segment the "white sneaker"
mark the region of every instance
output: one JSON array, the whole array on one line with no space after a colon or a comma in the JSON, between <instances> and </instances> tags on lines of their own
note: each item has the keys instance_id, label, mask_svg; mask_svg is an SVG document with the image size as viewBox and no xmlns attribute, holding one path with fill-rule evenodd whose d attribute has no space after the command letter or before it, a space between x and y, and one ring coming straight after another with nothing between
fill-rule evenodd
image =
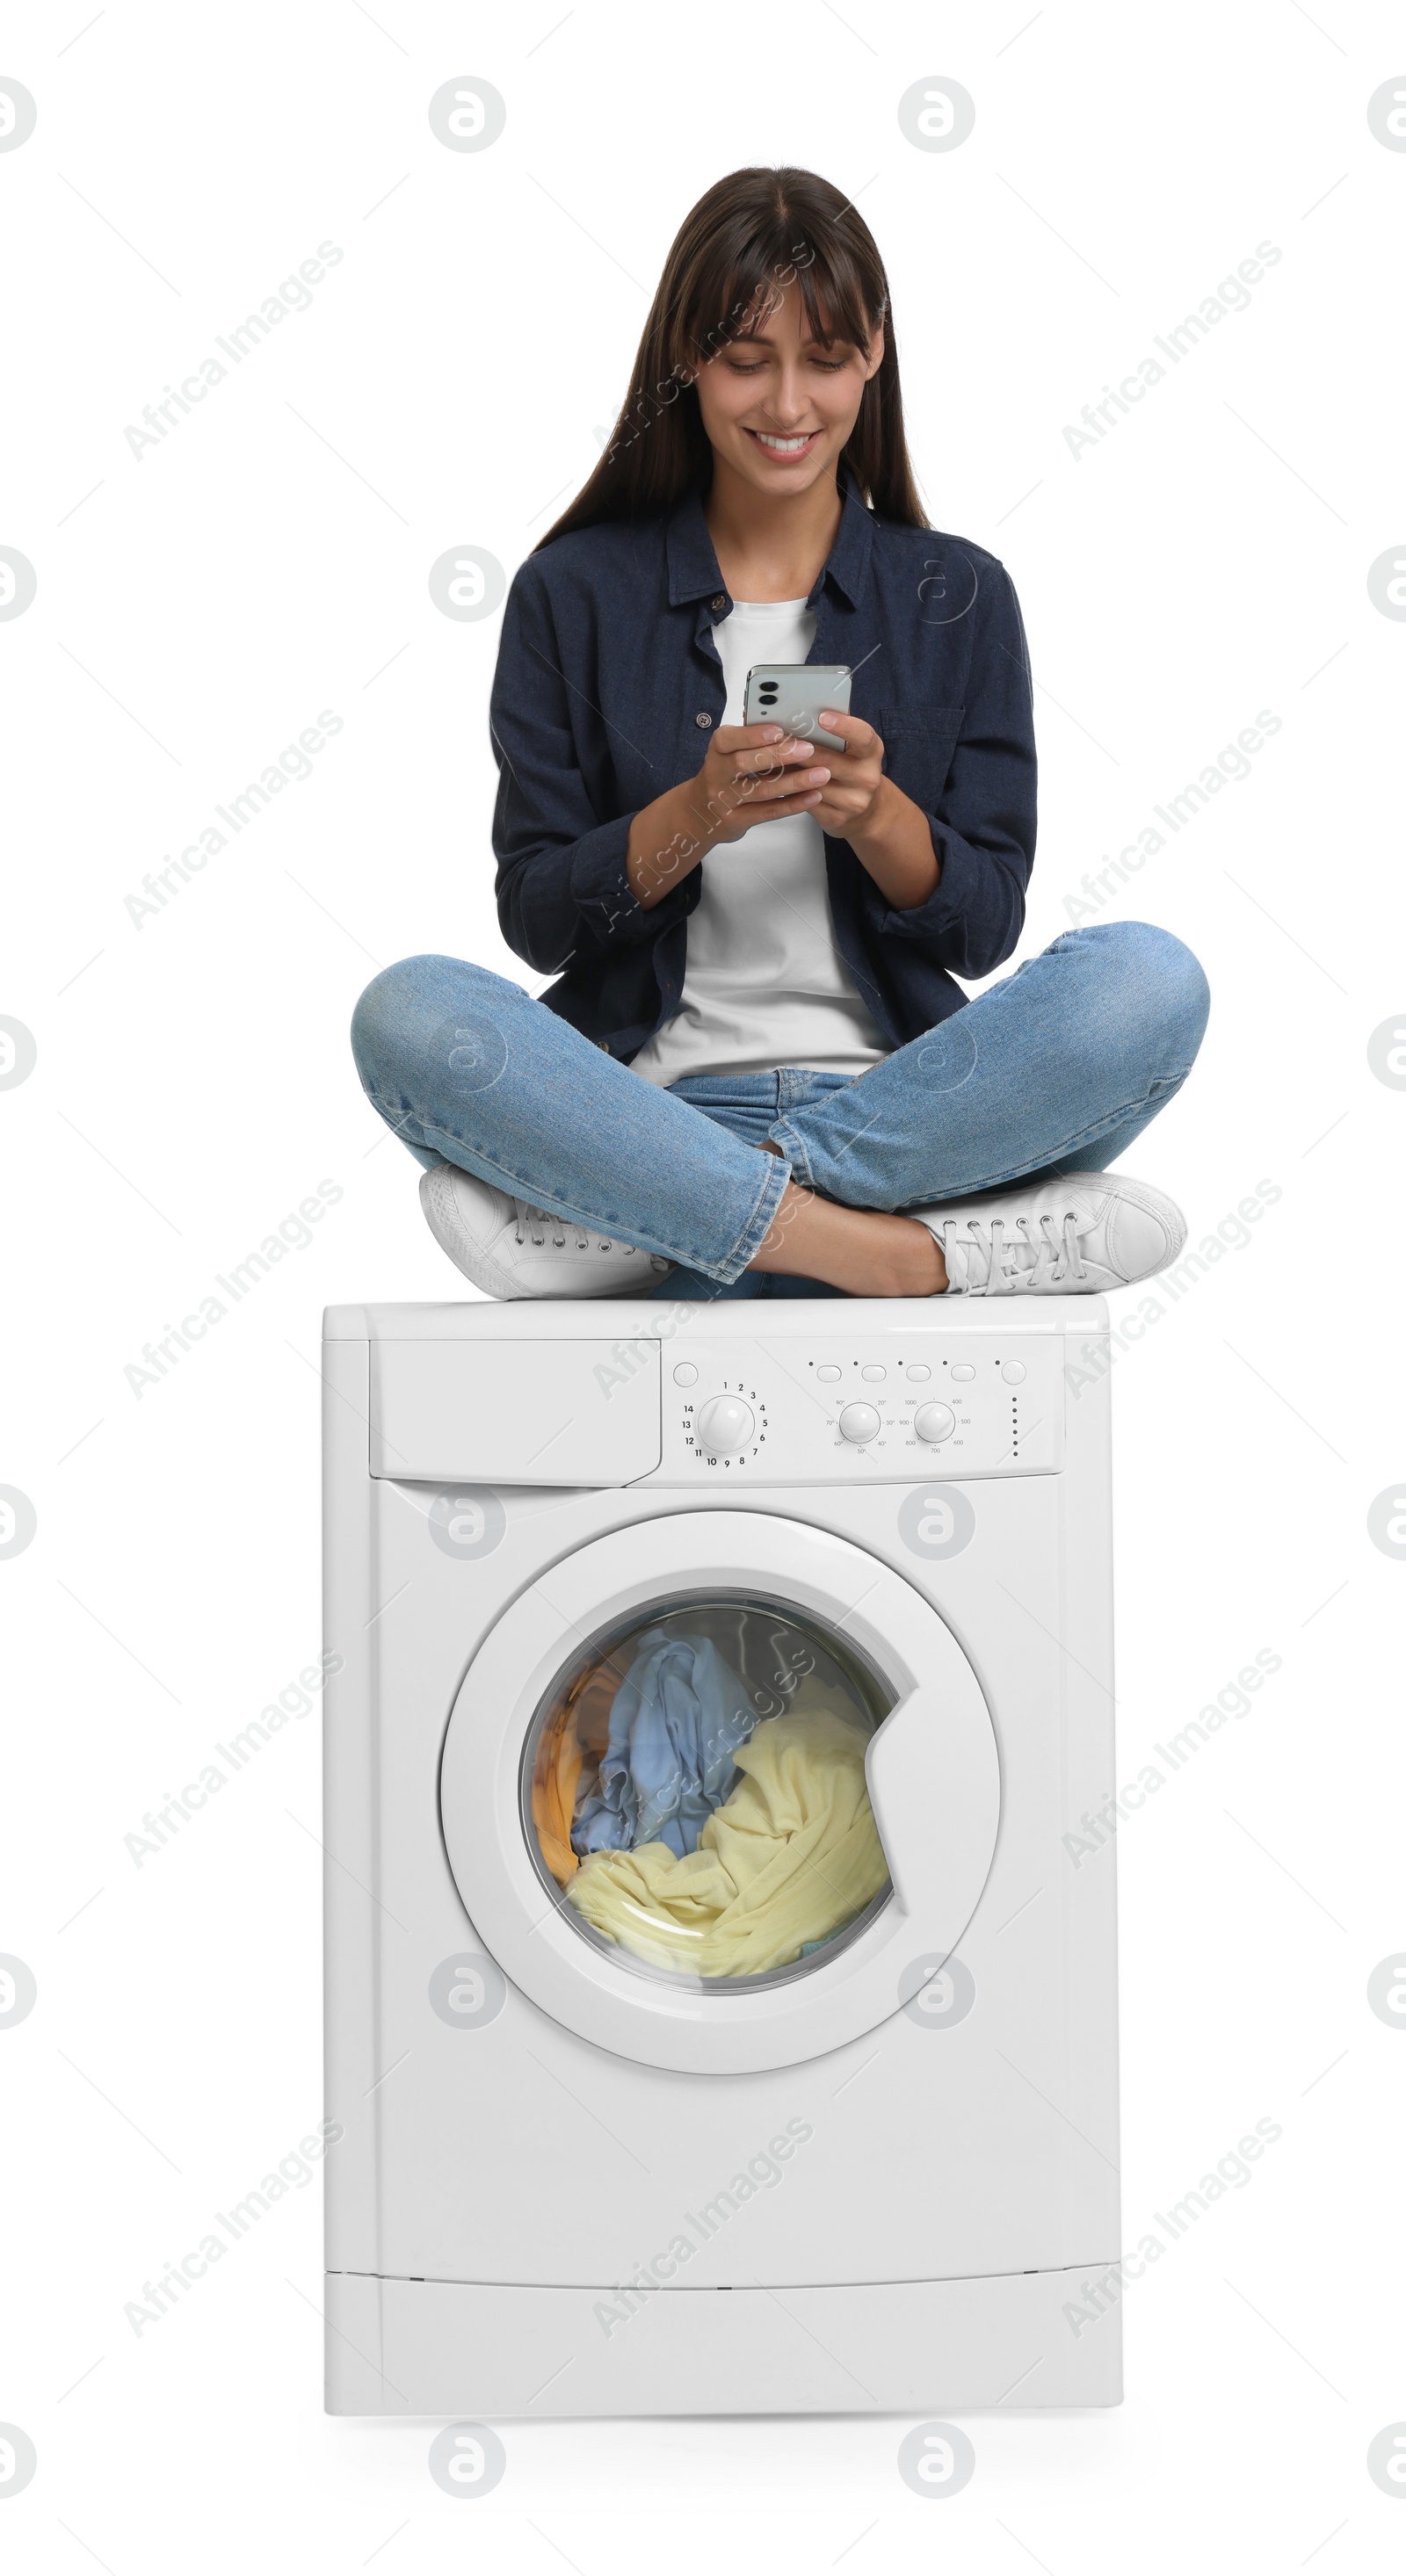
<instances>
[{"instance_id":1,"label":"white sneaker","mask_svg":"<svg viewBox=\"0 0 1406 2576\"><path fill-rule=\"evenodd\" d=\"M1178 1257L1186 1238L1186 1221L1174 1202L1151 1187L1119 1174L1077 1173L1064 1178L1043 1175L1012 1187L979 1193L935 1207L902 1211L927 1226L943 1251L951 1295L1099 1293L1155 1275Z\"/></svg>"},{"instance_id":2,"label":"white sneaker","mask_svg":"<svg viewBox=\"0 0 1406 2576\"><path fill-rule=\"evenodd\" d=\"M596 1297L648 1291L676 1265L548 1213L481 1181L453 1164L443 1163L425 1171L420 1183L421 1202L433 1235L459 1269L478 1287L495 1299Z\"/></svg>"}]
</instances>

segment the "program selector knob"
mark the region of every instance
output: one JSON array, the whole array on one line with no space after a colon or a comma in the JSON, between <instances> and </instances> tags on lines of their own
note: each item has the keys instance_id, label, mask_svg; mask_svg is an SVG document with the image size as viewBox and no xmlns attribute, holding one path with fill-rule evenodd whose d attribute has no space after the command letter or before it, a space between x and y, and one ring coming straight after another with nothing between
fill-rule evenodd
<instances>
[{"instance_id":1,"label":"program selector knob","mask_svg":"<svg viewBox=\"0 0 1406 2576\"><path fill-rule=\"evenodd\" d=\"M749 1445L756 1431L753 1412L741 1399L731 1396L720 1396L707 1400L700 1409L697 1419L697 1439L703 1450L716 1454L736 1453Z\"/></svg>"},{"instance_id":2,"label":"program selector knob","mask_svg":"<svg viewBox=\"0 0 1406 2576\"><path fill-rule=\"evenodd\" d=\"M855 1443L864 1443L873 1439L879 1432L881 1425L879 1412L870 1404L854 1403L845 1407L839 1417L839 1429L844 1440Z\"/></svg>"},{"instance_id":3,"label":"program selector knob","mask_svg":"<svg viewBox=\"0 0 1406 2576\"><path fill-rule=\"evenodd\" d=\"M915 1416L914 1427L919 1439L931 1444L940 1443L951 1436L955 1427L955 1418L951 1408L942 1403L932 1402L921 1406Z\"/></svg>"}]
</instances>

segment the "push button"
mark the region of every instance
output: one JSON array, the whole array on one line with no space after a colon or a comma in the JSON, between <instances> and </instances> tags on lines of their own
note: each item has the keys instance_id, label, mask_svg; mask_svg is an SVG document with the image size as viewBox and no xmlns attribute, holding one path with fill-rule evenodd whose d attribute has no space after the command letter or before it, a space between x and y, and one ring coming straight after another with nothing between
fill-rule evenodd
<instances>
[{"instance_id":1,"label":"push button","mask_svg":"<svg viewBox=\"0 0 1406 2576\"><path fill-rule=\"evenodd\" d=\"M931 1370L927 1365L916 1364L907 1366L906 1375L909 1381L920 1382L927 1382L931 1376Z\"/></svg>"},{"instance_id":2,"label":"push button","mask_svg":"<svg viewBox=\"0 0 1406 2576\"><path fill-rule=\"evenodd\" d=\"M816 1372L818 1380L825 1383L836 1383L842 1378L842 1370L837 1365L826 1364L819 1367Z\"/></svg>"},{"instance_id":3,"label":"push button","mask_svg":"<svg viewBox=\"0 0 1406 2576\"><path fill-rule=\"evenodd\" d=\"M698 1370L693 1364L684 1362L676 1366L673 1371L674 1382L681 1387L689 1387L697 1382Z\"/></svg>"},{"instance_id":4,"label":"push button","mask_svg":"<svg viewBox=\"0 0 1406 2576\"><path fill-rule=\"evenodd\" d=\"M1027 1373L1024 1364L1014 1359L1001 1364L1001 1374L1003 1381L1009 1384L1018 1384L1024 1381Z\"/></svg>"},{"instance_id":5,"label":"push button","mask_svg":"<svg viewBox=\"0 0 1406 2576\"><path fill-rule=\"evenodd\" d=\"M864 1365L860 1372L862 1378L867 1381L874 1382L883 1380L886 1376L886 1368L881 1365Z\"/></svg>"},{"instance_id":6,"label":"push button","mask_svg":"<svg viewBox=\"0 0 1406 2576\"><path fill-rule=\"evenodd\" d=\"M949 1374L953 1382L964 1383L972 1381L976 1374L975 1368L968 1364L962 1363L953 1366Z\"/></svg>"}]
</instances>

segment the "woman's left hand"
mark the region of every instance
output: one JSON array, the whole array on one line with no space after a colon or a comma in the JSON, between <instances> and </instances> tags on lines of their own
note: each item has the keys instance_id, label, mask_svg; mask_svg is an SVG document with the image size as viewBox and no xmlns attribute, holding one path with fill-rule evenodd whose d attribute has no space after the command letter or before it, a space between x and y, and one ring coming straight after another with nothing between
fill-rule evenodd
<instances>
[{"instance_id":1,"label":"woman's left hand","mask_svg":"<svg viewBox=\"0 0 1406 2576\"><path fill-rule=\"evenodd\" d=\"M936 889L940 873L927 816L883 771L884 745L875 728L862 719L834 710L821 710L820 726L844 739L844 754L830 754L817 745L814 759L830 765L831 775L811 813L826 834L848 841L857 858L895 910L908 910L926 901Z\"/></svg>"},{"instance_id":2,"label":"woman's left hand","mask_svg":"<svg viewBox=\"0 0 1406 2576\"><path fill-rule=\"evenodd\" d=\"M831 761L831 776L819 804L811 809L814 818L830 836L855 841L876 821L881 794L886 784L882 767L885 746L874 727L861 719L835 710L821 710L820 723L825 731L841 736L845 746L843 754L831 755L824 746L817 745L813 756L817 762Z\"/></svg>"}]
</instances>

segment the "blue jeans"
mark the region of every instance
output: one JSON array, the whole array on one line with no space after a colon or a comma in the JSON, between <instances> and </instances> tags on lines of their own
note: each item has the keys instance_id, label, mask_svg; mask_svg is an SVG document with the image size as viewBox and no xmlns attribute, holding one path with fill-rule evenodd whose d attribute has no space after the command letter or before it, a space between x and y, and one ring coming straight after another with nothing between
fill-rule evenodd
<instances>
[{"instance_id":1,"label":"blue jeans","mask_svg":"<svg viewBox=\"0 0 1406 2576\"><path fill-rule=\"evenodd\" d=\"M801 1070L684 1078L666 1090L643 1081L510 981L453 958L420 955L387 968L369 986L354 1010L351 1044L370 1101L425 1167L447 1160L550 1213L667 1258L679 1266L655 1293L671 1297L834 1295L823 1283L749 1271L791 1175L833 1201L883 1211L930 1205L1042 1171L1102 1170L1128 1147L1184 1082L1204 1032L1210 996L1199 962L1174 936L1145 924L1117 923L1072 930L943 1022L857 1077Z\"/></svg>"}]
</instances>

